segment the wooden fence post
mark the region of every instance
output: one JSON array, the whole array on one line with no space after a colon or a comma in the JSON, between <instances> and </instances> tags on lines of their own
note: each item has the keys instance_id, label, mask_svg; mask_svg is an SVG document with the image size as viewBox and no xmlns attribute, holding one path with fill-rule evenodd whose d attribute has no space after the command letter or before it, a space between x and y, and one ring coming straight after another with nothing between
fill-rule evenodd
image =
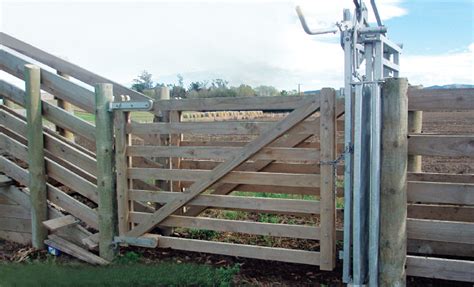
<instances>
[{"instance_id":1,"label":"wooden fence post","mask_svg":"<svg viewBox=\"0 0 474 287\"><path fill-rule=\"evenodd\" d=\"M57 106L61 108L70 113L73 113L73 107L70 103L58 98L56 98L57 102ZM71 141L74 141L74 134L70 131L57 126L56 129L60 135L66 138ZM69 80L69 76L57 70L57 74L62 77Z\"/></svg>"},{"instance_id":2,"label":"wooden fence post","mask_svg":"<svg viewBox=\"0 0 474 287\"><path fill-rule=\"evenodd\" d=\"M380 245L379 286L405 286L406 282L405 266L406 262L407 240L406 224L407 220L407 185L406 181L407 165L407 138L408 104L407 93L408 81L404 78L393 78L385 80L382 90L382 135L381 142L382 146L381 153L381 197L380 210L382 210L380 217Z\"/></svg>"},{"instance_id":3,"label":"wooden fence post","mask_svg":"<svg viewBox=\"0 0 474 287\"><path fill-rule=\"evenodd\" d=\"M32 210L31 214L32 236L32 241L33 247L40 249L44 249L44 241L47 237L47 229L43 226L42 222L48 220L47 207L47 199L46 176L43 146L44 148L43 139L42 112L40 85L40 68L36 66L27 64L24 71L26 101L27 123L28 153L29 187Z\"/></svg>"},{"instance_id":4,"label":"wooden fence post","mask_svg":"<svg viewBox=\"0 0 474 287\"><path fill-rule=\"evenodd\" d=\"M422 120L423 112L421 111L408 111L408 133L421 133L422 131ZM419 155L409 155L408 158L407 168L408 172L422 172L422 157ZM412 87L412 89L422 89L422 86L415 86L417 87Z\"/></svg>"},{"instance_id":5,"label":"wooden fence post","mask_svg":"<svg viewBox=\"0 0 474 287\"><path fill-rule=\"evenodd\" d=\"M114 236L117 236L117 204L115 187L114 166L113 133L113 115L109 110L109 104L113 98L113 88L112 84L96 84L95 91L95 100L96 106L95 111L96 133L97 180L99 223L99 251L101 258L112 261L116 255L116 251L113 245Z\"/></svg>"},{"instance_id":6,"label":"wooden fence post","mask_svg":"<svg viewBox=\"0 0 474 287\"><path fill-rule=\"evenodd\" d=\"M321 162L320 175L320 211L321 231L320 248L321 270L334 270L336 260L336 235L335 218L336 214L335 201L335 178L333 166L331 163L336 157L336 113L335 109L336 103L336 95L334 89L323 88L321 92L320 105L320 158Z\"/></svg>"},{"instance_id":7,"label":"wooden fence post","mask_svg":"<svg viewBox=\"0 0 474 287\"><path fill-rule=\"evenodd\" d=\"M170 91L168 87L160 87L155 89L154 100L170 100ZM160 111L161 115L154 117L154 122L169 122L170 116L170 111ZM157 185L161 191L171 191L170 181L162 180L157 180ZM159 134L159 141L158 145L163 146L168 146L170 143L170 134ZM170 167L171 158L158 158L157 161L162 167L160 168L168 169L172 168Z\"/></svg>"}]
</instances>

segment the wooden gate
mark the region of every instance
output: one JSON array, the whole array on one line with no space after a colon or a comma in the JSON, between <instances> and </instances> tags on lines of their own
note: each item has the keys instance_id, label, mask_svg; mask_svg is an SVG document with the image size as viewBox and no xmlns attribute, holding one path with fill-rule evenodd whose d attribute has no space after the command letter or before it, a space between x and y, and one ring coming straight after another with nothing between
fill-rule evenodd
<instances>
[{"instance_id":1,"label":"wooden gate","mask_svg":"<svg viewBox=\"0 0 474 287\"><path fill-rule=\"evenodd\" d=\"M155 100L155 113L163 116L152 123L130 122L130 112L115 111L116 157L119 233L117 241L131 244L164 247L183 250L318 265L324 270L331 270L335 267L336 221L335 189L336 181L332 162L336 157L336 99L334 89L323 89L320 95L314 96L233 99ZM228 111L257 110L291 110L277 116L278 121L271 121L273 113L261 113L257 116L243 121L223 121L209 120L215 110L220 110L222 117L233 115ZM216 231L222 234L237 233L250 234L244 244L222 236L216 236ZM207 236L207 240L197 239L203 231L214 236ZM189 120L197 114L190 111L200 111L201 119ZM277 244L288 240L297 242L289 244Z\"/></svg>"}]
</instances>

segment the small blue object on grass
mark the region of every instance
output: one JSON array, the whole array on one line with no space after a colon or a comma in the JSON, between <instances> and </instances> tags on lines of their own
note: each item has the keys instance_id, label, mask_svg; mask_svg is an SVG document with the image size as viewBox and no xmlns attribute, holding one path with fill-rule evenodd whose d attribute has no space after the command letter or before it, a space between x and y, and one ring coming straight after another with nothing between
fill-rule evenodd
<instances>
[{"instance_id":1,"label":"small blue object on grass","mask_svg":"<svg viewBox=\"0 0 474 287\"><path fill-rule=\"evenodd\" d=\"M48 253L55 256L59 256L61 253L61 251L53 247L49 246L48 247Z\"/></svg>"}]
</instances>

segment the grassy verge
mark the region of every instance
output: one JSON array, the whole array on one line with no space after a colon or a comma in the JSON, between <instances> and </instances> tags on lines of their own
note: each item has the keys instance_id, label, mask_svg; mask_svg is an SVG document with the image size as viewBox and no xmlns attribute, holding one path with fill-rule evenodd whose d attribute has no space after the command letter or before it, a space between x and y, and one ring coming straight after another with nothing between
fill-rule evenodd
<instances>
[{"instance_id":1,"label":"grassy verge","mask_svg":"<svg viewBox=\"0 0 474 287\"><path fill-rule=\"evenodd\" d=\"M26 264L0 264L0 286L113 286L131 286L135 287L142 286L230 286L232 280L234 276L238 271L238 267L230 268L216 268L209 266L184 263L180 264L163 262L164 263L146 265L137 263L127 264L116 264L104 267L98 267L82 264L57 264L49 262L37 262Z\"/></svg>"}]
</instances>

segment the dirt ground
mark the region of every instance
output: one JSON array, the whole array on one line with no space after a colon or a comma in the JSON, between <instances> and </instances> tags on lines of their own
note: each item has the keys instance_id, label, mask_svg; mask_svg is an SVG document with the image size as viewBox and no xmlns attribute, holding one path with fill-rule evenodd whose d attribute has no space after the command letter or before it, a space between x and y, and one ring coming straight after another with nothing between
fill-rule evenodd
<instances>
[{"instance_id":1,"label":"dirt ground","mask_svg":"<svg viewBox=\"0 0 474 287\"><path fill-rule=\"evenodd\" d=\"M342 269L339 262L337 268L332 272L321 271L316 267L304 265L221 256L190 252L185 252L162 249L124 248L122 254L132 251L141 254L143 263L154 263L164 261L169 261L187 263L207 264L219 267L231 267L236 265L240 266L240 271L234 279L234 285L267 286L342 286L341 279ZM430 113L424 112L423 117L423 133L430 134L474 134L474 113L470 112ZM474 158L423 157L423 171L428 172L456 173L461 174L474 173ZM29 249L23 246L9 242L0 242L0 261L16 261L21 259ZM407 286L473 286L472 284L440 280L435 280L423 278L407 277ZM33 252L25 255L40 258L45 254ZM62 260L76 260L63 254ZM238 241L244 237L236 238Z\"/></svg>"},{"instance_id":2,"label":"dirt ground","mask_svg":"<svg viewBox=\"0 0 474 287\"><path fill-rule=\"evenodd\" d=\"M121 248L121 254L126 254L132 252L140 255L140 260L136 263L147 264L154 264L163 262L206 264L217 268L222 267L231 267L239 266L240 271L236 275L233 280L233 286L345 286L341 281L342 268L339 263L334 272L320 271L318 267L296 264L248 259L191 252L186 252L163 249L131 248ZM29 246L25 246L11 242L0 240L0 262L4 263L9 262L25 262L46 261L48 257L45 251L35 251ZM472 284L452 281L438 280L412 277L407 277L407 286L428 286L426 287L444 286L448 287L453 286L465 287L473 285ZM78 262L78 260L65 254L63 254L56 258L55 264Z\"/></svg>"},{"instance_id":3,"label":"dirt ground","mask_svg":"<svg viewBox=\"0 0 474 287\"><path fill-rule=\"evenodd\" d=\"M423 112L423 133L430 134L461 135L474 135L474 112L470 111L466 112ZM424 172L454 173L459 174L474 174L474 158L460 157L462 158L430 157L424 156L426 157L422 157L422 168Z\"/></svg>"}]
</instances>

